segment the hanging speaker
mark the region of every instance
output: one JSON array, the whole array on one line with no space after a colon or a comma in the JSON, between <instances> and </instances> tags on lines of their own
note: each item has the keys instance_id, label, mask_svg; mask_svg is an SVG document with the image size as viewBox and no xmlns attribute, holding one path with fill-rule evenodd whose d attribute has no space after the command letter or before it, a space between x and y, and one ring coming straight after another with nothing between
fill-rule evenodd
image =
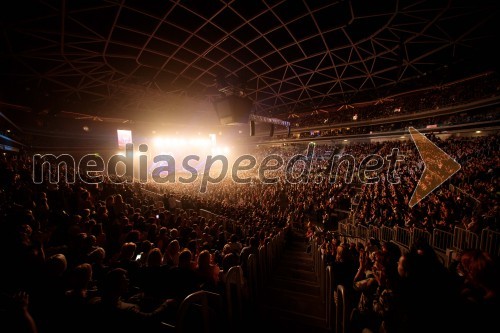
<instances>
[{"instance_id":1,"label":"hanging speaker","mask_svg":"<svg viewBox=\"0 0 500 333\"><path fill-rule=\"evenodd\" d=\"M255 136L255 123L252 119L250 122L250 136Z\"/></svg>"},{"instance_id":2,"label":"hanging speaker","mask_svg":"<svg viewBox=\"0 0 500 333\"><path fill-rule=\"evenodd\" d=\"M213 104L221 125L228 125L245 124L249 121L249 116L253 106L253 101L248 98L236 96L237 95L231 95L220 98L214 101Z\"/></svg>"},{"instance_id":3,"label":"hanging speaker","mask_svg":"<svg viewBox=\"0 0 500 333\"><path fill-rule=\"evenodd\" d=\"M271 123L270 132L270 137L273 137L274 133L274 125L275 124Z\"/></svg>"},{"instance_id":4,"label":"hanging speaker","mask_svg":"<svg viewBox=\"0 0 500 333\"><path fill-rule=\"evenodd\" d=\"M287 137L290 137L291 135L291 126L288 126L288 130Z\"/></svg>"}]
</instances>

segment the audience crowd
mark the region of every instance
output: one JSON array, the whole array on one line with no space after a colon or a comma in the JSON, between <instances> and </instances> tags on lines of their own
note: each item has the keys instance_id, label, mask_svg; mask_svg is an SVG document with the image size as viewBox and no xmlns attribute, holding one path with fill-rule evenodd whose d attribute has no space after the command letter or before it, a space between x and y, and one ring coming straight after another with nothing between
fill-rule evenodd
<instances>
[{"instance_id":1,"label":"audience crowd","mask_svg":"<svg viewBox=\"0 0 500 333\"><path fill-rule=\"evenodd\" d=\"M435 128L457 125L462 125L479 122L489 122L497 120L499 111L496 108L487 112L481 112L479 113L475 110L468 111L458 114L438 116L404 121L394 121L389 120L385 123L377 125L371 125L343 127L332 129L303 132L299 134L301 138L328 137L334 136L369 134L398 131L406 131L410 126L418 129Z\"/></svg>"},{"instance_id":2,"label":"audience crowd","mask_svg":"<svg viewBox=\"0 0 500 333\"><path fill-rule=\"evenodd\" d=\"M210 184L206 193L199 193L199 180L191 184L118 183L107 177L98 185L78 181L70 185L64 178L57 184L46 182L35 184L32 178L32 160L26 153L1 155L0 167L1 187L1 249L5 256L1 284L2 326L14 325L27 332L109 331L126 332L141 330L158 331L162 322L174 322L178 306L186 296L197 290L210 290L224 295L225 275L231 267L240 265L246 277L246 259L288 225L304 228L308 225L320 225L327 231L355 204L351 214L356 222L365 225L452 229L457 226L476 232L486 228L498 231L498 196L499 136L442 139L430 135L431 140L457 160L463 167L453 178L411 210L408 202L424 167L416 148L408 141L336 145L317 145L309 173L305 172L308 163L298 163L292 168L268 172L267 177L277 177L277 184L263 184L253 170L239 175L251 177L249 184L236 184L229 177L216 184ZM416 332L425 330L428 322L442 318L459 318L453 325L460 326L461 320L453 311L480 318L487 323L492 309L498 309L498 280L492 280L493 259L484 253L470 252L464 253L454 275L444 267L425 244L419 244L407 254L400 255L392 243L368 246L341 243L337 235L327 233L319 236L326 259L333 267L335 283L351 287L353 299L359 296L352 324L357 331L367 328L374 332ZM336 183L331 181L331 157L336 154L350 154L356 158L355 176L362 159L369 154L388 155L397 147L405 158L397 168L398 184L390 184L386 170L379 171L380 182L362 185L363 178L345 182L348 164L340 164ZM259 146L253 153L260 162L264 156L274 153L282 155L285 162L298 153L306 154L306 148L300 144L275 147ZM216 214L208 218L201 213L206 210ZM465 304L465 309L458 309L456 304ZM69 174L76 171L67 167Z\"/></svg>"},{"instance_id":3,"label":"audience crowd","mask_svg":"<svg viewBox=\"0 0 500 333\"><path fill-rule=\"evenodd\" d=\"M330 110L313 111L307 113L295 114L293 116L287 114L279 115L278 118L287 119L292 122L292 127L301 127L325 125L333 125L357 121L378 119L391 117L406 114L411 114L464 104L478 100L497 96L500 90L500 81L496 74L489 74L482 76L460 81L410 92L372 102L360 103L352 105L347 104Z\"/></svg>"}]
</instances>

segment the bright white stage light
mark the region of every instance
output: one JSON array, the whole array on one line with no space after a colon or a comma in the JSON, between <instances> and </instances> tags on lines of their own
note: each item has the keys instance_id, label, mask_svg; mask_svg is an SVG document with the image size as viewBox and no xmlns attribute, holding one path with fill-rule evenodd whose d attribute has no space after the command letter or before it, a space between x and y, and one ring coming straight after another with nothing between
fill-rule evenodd
<instances>
[{"instance_id":1,"label":"bright white stage light","mask_svg":"<svg viewBox=\"0 0 500 333\"><path fill-rule=\"evenodd\" d=\"M163 140L160 138L158 137L154 139L153 142L156 147L161 147L163 144Z\"/></svg>"},{"instance_id":2,"label":"bright white stage light","mask_svg":"<svg viewBox=\"0 0 500 333\"><path fill-rule=\"evenodd\" d=\"M209 139L192 138L188 139L184 138L164 138L158 137L153 140L153 142L156 147L173 146L184 146L203 147L207 147L211 145L212 145L213 141Z\"/></svg>"}]
</instances>

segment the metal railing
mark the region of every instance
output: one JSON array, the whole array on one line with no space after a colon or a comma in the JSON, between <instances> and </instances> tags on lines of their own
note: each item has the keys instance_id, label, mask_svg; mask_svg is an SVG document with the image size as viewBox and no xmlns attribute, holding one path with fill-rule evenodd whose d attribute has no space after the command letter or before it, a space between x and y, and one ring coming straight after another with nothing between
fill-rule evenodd
<instances>
[{"instance_id":1,"label":"metal railing","mask_svg":"<svg viewBox=\"0 0 500 333\"><path fill-rule=\"evenodd\" d=\"M382 226L380 229L380 239L383 241L387 242L393 240L395 237L395 230L386 226Z\"/></svg>"},{"instance_id":2,"label":"metal railing","mask_svg":"<svg viewBox=\"0 0 500 333\"><path fill-rule=\"evenodd\" d=\"M495 256L500 256L500 232L498 232L491 230L484 229L483 231L482 229L480 244L480 249L489 253Z\"/></svg>"},{"instance_id":3,"label":"metal railing","mask_svg":"<svg viewBox=\"0 0 500 333\"><path fill-rule=\"evenodd\" d=\"M380 231L381 231L378 227L370 225L368 229L368 238L382 239L381 238L381 236Z\"/></svg>"},{"instance_id":4,"label":"metal railing","mask_svg":"<svg viewBox=\"0 0 500 333\"><path fill-rule=\"evenodd\" d=\"M358 225L356 229L356 236L363 239L368 239L369 237L369 230L366 226L360 225Z\"/></svg>"},{"instance_id":5,"label":"metal railing","mask_svg":"<svg viewBox=\"0 0 500 333\"><path fill-rule=\"evenodd\" d=\"M480 244L479 236L471 231L456 227L455 227L454 231L453 240L453 248L462 251L470 249L478 249Z\"/></svg>"},{"instance_id":6,"label":"metal railing","mask_svg":"<svg viewBox=\"0 0 500 333\"><path fill-rule=\"evenodd\" d=\"M435 250L441 253L445 253L450 250L459 252L470 249L479 249L487 252L494 256L500 257L500 232L486 229L482 231L480 235L468 230L458 227L451 232L438 229L433 229L432 233L426 230L418 228L406 228L397 226L392 228L386 226L378 227L375 226L355 225L348 223L339 223L338 230L339 234L346 240L352 240L356 239L363 242L368 241L371 237L386 242L391 241L404 248L408 249L412 247L417 240L423 239Z\"/></svg>"},{"instance_id":7,"label":"metal railing","mask_svg":"<svg viewBox=\"0 0 500 333\"><path fill-rule=\"evenodd\" d=\"M408 249L411 247L412 243L412 232L408 229L397 226L395 228L395 237L393 240L395 243Z\"/></svg>"},{"instance_id":8,"label":"metal railing","mask_svg":"<svg viewBox=\"0 0 500 333\"><path fill-rule=\"evenodd\" d=\"M412 243L411 244L412 246L414 241L415 242L419 240L424 240L427 244L431 244L432 242L432 234L426 230L418 228L413 228L411 232L412 234L411 241Z\"/></svg>"},{"instance_id":9,"label":"metal railing","mask_svg":"<svg viewBox=\"0 0 500 333\"><path fill-rule=\"evenodd\" d=\"M453 233L442 230L436 229L434 229L433 232L431 245L434 249L442 252L446 252L447 249L451 249L453 246Z\"/></svg>"},{"instance_id":10,"label":"metal railing","mask_svg":"<svg viewBox=\"0 0 500 333\"><path fill-rule=\"evenodd\" d=\"M198 214L208 220L210 219L218 221L222 221L224 230L229 230L232 232L234 232L236 225L236 221L233 220L221 215L219 215L203 209L200 209Z\"/></svg>"}]
</instances>

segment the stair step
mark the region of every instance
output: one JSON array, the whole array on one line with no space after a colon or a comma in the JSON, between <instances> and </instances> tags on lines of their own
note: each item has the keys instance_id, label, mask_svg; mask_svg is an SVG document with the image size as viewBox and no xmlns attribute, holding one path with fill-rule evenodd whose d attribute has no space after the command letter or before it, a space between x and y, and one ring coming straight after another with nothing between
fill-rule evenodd
<instances>
[{"instance_id":1,"label":"stair step","mask_svg":"<svg viewBox=\"0 0 500 333\"><path fill-rule=\"evenodd\" d=\"M274 279L267 284L267 288L274 288L288 291L306 295L314 295L319 296L319 286L311 284L303 283L299 281L291 280L278 279Z\"/></svg>"},{"instance_id":2,"label":"stair step","mask_svg":"<svg viewBox=\"0 0 500 333\"><path fill-rule=\"evenodd\" d=\"M285 292L284 290L278 291L268 290L265 295L263 295L266 304L270 306L288 311L297 312L312 316L325 317L326 306L321 301L320 297L311 297L313 296L306 297L303 295Z\"/></svg>"},{"instance_id":3,"label":"stair step","mask_svg":"<svg viewBox=\"0 0 500 333\"><path fill-rule=\"evenodd\" d=\"M291 244L287 244L287 249L301 249L305 250L307 246L307 243L304 239L303 241L297 242L295 242Z\"/></svg>"},{"instance_id":4,"label":"stair step","mask_svg":"<svg viewBox=\"0 0 500 333\"><path fill-rule=\"evenodd\" d=\"M310 278L303 278L284 273L275 273L274 277L275 277L278 279L292 281L296 281L299 283L315 285L316 285L319 283L316 278L314 280Z\"/></svg>"},{"instance_id":5,"label":"stair step","mask_svg":"<svg viewBox=\"0 0 500 333\"><path fill-rule=\"evenodd\" d=\"M272 279L269 281L273 281L275 280L279 282L283 282L285 283L290 282L294 282L298 284L299 285L303 285L313 287L319 287L319 284L318 279L312 280L307 280L301 279L289 274L273 274Z\"/></svg>"},{"instance_id":6,"label":"stair step","mask_svg":"<svg viewBox=\"0 0 500 333\"><path fill-rule=\"evenodd\" d=\"M286 273L293 274L293 276L304 279L304 278L308 279L309 278L314 279L312 280L316 279L316 275L313 269L311 269L309 265L303 269L299 266L287 266L277 265L279 266L275 269L278 274L281 273Z\"/></svg>"},{"instance_id":7,"label":"stair step","mask_svg":"<svg viewBox=\"0 0 500 333\"><path fill-rule=\"evenodd\" d=\"M313 315L295 311L278 308L271 306L264 306L261 310L265 313L264 317L268 323L272 322L270 331L275 331L271 328L277 329L277 332L302 332L306 333L313 332L327 332L326 327L326 321L324 316L318 315Z\"/></svg>"},{"instance_id":8,"label":"stair step","mask_svg":"<svg viewBox=\"0 0 500 333\"><path fill-rule=\"evenodd\" d=\"M297 281L298 283L305 284L316 285L320 282L317 281L317 279L313 280L309 279L299 278L295 276L288 274L279 274L275 273L272 277L280 280L293 281Z\"/></svg>"},{"instance_id":9,"label":"stair step","mask_svg":"<svg viewBox=\"0 0 500 333\"><path fill-rule=\"evenodd\" d=\"M259 319L249 325L253 330L247 332L263 329L258 323L266 322L266 331L287 332L312 332L327 333L326 327L326 307L322 300L318 279L314 271L312 255L305 251L308 245L302 232L296 233L287 238L286 245L280 259L275 262L276 266L266 284L265 290L260 297L258 307Z\"/></svg>"},{"instance_id":10,"label":"stair step","mask_svg":"<svg viewBox=\"0 0 500 333\"><path fill-rule=\"evenodd\" d=\"M303 288L293 288L296 286L292 286L286 285L280 286L268 284L266 287L266 292L279 298L283 294L288 294L295 297L300 297L305 301L309 301L314 302L319 301L320 295L319 288L311 288L307 289Z\"/></svg>"},{"instance_id":11,"label":"stair step","mask_svg":"<svg viewBox=\"0 0 500 333\"><path fill-rule=\"evenodd\" d=\"M301 250L287 250L284 254L282 258L293 258L298 260L305 259L303 260L311 259L312 261L312 257L310 253L307 253L305 249Z\"/></svg>"},{"instance_id":12,"label":"stair step","mask_svg":"<svg viewBox=\"0 0 500 333\"><path fill-rule=\"evenodd\" d=\"M279 265L282 266L290 267L312 272L313 270L313 265L312 260L308 261L299 261L295 259L291 259L285 258L281 260L280 259Z\"/></svg>"}]
</instances>

